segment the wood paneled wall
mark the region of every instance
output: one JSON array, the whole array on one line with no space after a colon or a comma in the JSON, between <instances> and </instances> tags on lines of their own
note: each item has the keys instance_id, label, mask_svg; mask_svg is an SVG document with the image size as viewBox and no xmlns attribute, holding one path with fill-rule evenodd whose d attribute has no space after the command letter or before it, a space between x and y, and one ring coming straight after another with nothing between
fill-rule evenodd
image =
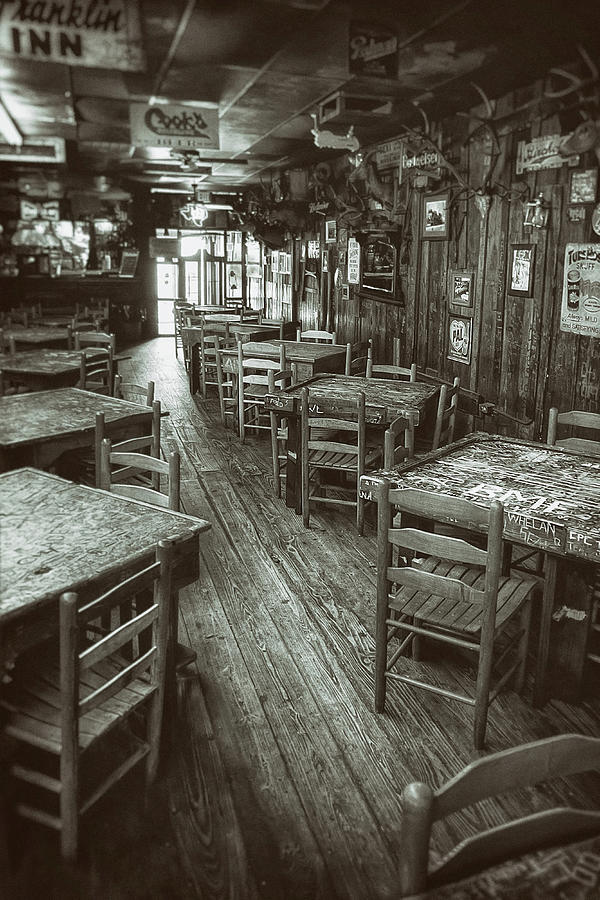
<instances>
[{"instance_id":1,"label":"wood paneled wall","mask_svg":"<svg viewBox=\"0 0 600 900\"><path fill-rule=\"evenodd\" d=\"M340 287L334 284L334 275L346 237L354 233L338 222L338 245L325 244L321 231L321 249L329 248L331 307L339 342L372 339L376 361L391 360L393 338L400 337L405 362L415 361L449 380L459 374L463 386L475 390L514 417L533 420L527 427L502 419L497 423L510 434L537 439L545 435L549 407L600 410L600 339L561 332L559 328L565 243L600 241L591 228L591 206L586 207L585 221L571 224L567 214L570 166L515 174L517 143L548 134L569 133L581 119L571 109L569 121L548 109L540 82L501 98L493 105L497 146L487 127L479 127L486 112L483 107L472 109L473 118L456 116L442 124L444 151L472 189L482 186L491 155L495 159L487 208L473 190L466 190L443 169L442 181L430 181L427 188L407 190L408 207L398 255L398 277L394 302L384 302L351 286L349 299L343 299ZM472 355L470 365L448 360L449 272L457 268L475 272L474 287ZM452 191L449 240L421 240L418 233L423 191L446 189ZM511 245L515 243L534 243L536 248L533 297L512 296L506 292ZM295 310L304 327L324 326L325 303L320 293L299 290ZM542 192L552 206L546 228L524 227L524 203ZM321 277L321 262L307 265L318 277L310 279L312 286L327 290L328 279ZM598 168L598 159L592 149L580 156L577 168ZM341 280L345 283L345 270L340 269Z\"/></svg>"}]
</instances>

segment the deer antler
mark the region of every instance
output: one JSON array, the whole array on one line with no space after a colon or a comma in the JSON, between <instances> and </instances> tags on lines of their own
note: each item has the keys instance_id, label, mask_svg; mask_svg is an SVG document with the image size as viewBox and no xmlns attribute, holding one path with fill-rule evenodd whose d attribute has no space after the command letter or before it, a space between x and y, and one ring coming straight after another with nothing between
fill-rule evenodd
<instances>
[{"instance_id":1,"label":"deer antler","mask_svg":"<svg viewBox=\"0 0 600 900\"><path fill-rule=\"evenodd\" d=\"M597 67L583 46L579 45L577 48L584 62L588 67L590 75L585 79L563 69L556 67L549 69L549 74L557 75L567 80L568 84L565 88L552 91L547 89L544 90L544 97L550 99L561 98L581 89L581 88L597 81L599 73Z\"/></svg>"}]
</instances>

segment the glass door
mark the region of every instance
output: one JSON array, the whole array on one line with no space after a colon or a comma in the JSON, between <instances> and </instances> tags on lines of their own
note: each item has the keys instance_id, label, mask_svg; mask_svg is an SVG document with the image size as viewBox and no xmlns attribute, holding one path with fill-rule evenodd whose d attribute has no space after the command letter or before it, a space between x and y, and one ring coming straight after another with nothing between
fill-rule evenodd
<instances>
[{"instance_id":1,"label":"glass door","mask_svg":"<svg viewBox=\"0 0 600 900\"><path fill-rule=\"evenodd\" d=\"M158 257L156 261L156 288L158 304L158 335L174 335L173 302L179 295L178 290L179 281L177 260Z\"/></svg>"}]
</instances>

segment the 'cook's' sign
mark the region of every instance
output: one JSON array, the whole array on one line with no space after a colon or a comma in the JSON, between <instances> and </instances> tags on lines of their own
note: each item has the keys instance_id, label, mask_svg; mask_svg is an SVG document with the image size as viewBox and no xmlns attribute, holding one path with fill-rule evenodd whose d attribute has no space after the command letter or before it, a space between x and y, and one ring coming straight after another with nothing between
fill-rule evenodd
<instances>
[{"instance_id":1,"label":"'cook's' sign","mask_svg":"<svg viewBox=\"0 0 600 900\"><path fill-rule=\"evenodd\" d=\"M58 62L76 66L108 68L129 71L143 71L145 67L138 2L133 0L34 0L8 0L0 3L0 54L39 61Z\"/></svg>"},{"instance_id":2,"label":"'cook's' sign","mask_svg":"<svg viewBox=\"0 0 600 900\"><path fill-rule=\"evenodd\" d=\"M169 147L183 149L191 149L204 148L219 149L218 108L201 108L169 103L148 106L147 104L130 104L131 143L138 147Z\"/></svg>"}]
</instances>

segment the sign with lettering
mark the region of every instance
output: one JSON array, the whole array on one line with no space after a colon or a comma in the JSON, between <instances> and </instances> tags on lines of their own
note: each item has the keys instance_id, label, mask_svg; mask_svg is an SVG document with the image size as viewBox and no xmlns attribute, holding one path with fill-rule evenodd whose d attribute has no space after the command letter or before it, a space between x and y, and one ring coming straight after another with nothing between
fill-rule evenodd
<instances>
[{"instance_id":1,"label":"sign with lettering","mask_svg":"<svg viewBox=\"0 0 600 900\"><path fill-rule=\"evenodd\" d=\"M404 149L403 140L397 139L385 142L377 145L375 152L375 161L377 169L380 170L401 166Z\"/></svg>"},{"instance_id":2,"label":"sign with lettering","mask_svg":"<svg viewBox=\"0 0 600 900\"><path fill-rule=\"evenodd\" d=\"M349 284L358 284L360 279L360 243L354 238L350 238L348 241L348 247L347 260L348 258L347 280Z\"/></svg>"},{"instance_id":3,"label":"sign with lettering","mask_svg":"<svg viewBox=\"0 0 600 900\"><path fill-rule=\"evenodd\" d=\"M406 145L402 154L402 168L406 170L413 169L426 172L439 177L441 170L441 158L439 152L433 148L424 148L416 150Z\"/></svg>"},{"instance_id":4,"label":"sign with lettering","mask_svg":"<svg viewBox=\"0 0 600 900\"><path fill-rule=\"evenodd\" d=\"M349 73L379 77L396 78L398 63L397 59L398 49L398 38L396 32L382 26L363 22L354 21L350 23L349 44Z\"/></svg>"},{"instance_id":5,"label":"sign with lettering","mask_svg":"<svg viewBox=\"0 0 600 900\"><path fill-rule=\"evenodd\" d=\"M561 308L560 330L587 336L600 337L600 242L583 244L570 243L565 246L565 260L563 274L563 286Z\"/></svg>"},{"instance_id":6,"label":"sign with lettering","mask_svg":"<svg viewBox=\"0 0 600 900\"><path fill-rule=\"evenodd\" d=\"M569 139L570 135L553 134L535 138L530 142L518 141L516 164L516 175L524 172L545 169L558 168L567 163L571 166L579 164L579 156L564 156L560 154L559 149L562 143Z\"/></svg>"},{"instance_id":7,"label":"sign with lettering","mask_svg":"<svg viewBox=\"0 0 600 900\"><path fill-rule=\"evenodd\" d=\"M77 66L106 68L127 71L144 71L145 63L138 0L35 0L21 0L21 2L5 2L0 4L0 53L13 57L60 63Z\"/></svg>"},{"instance_id":8,"label":"sign with lettering","mask_svg":"<svg viewBox=\"0 0 600 900\"><path fill-rule=\"evenodd\" d=\"M138 147L171 147L180 149L219 148L218 108L201 108L172 103L151 105L135 103L130 105L131 144Z\"/></svg>"}]
</instances>

